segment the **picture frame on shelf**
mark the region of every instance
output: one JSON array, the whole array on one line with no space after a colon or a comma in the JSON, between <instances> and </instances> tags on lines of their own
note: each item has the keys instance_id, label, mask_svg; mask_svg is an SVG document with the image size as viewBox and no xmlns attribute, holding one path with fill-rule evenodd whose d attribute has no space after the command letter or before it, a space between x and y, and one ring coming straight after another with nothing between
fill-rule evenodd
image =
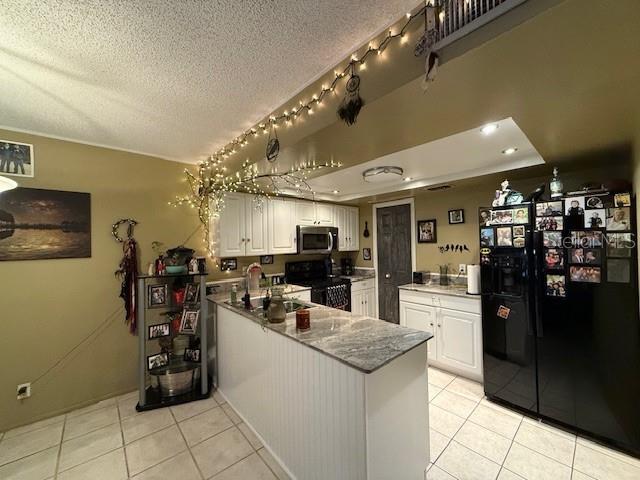
<instances>
[{"instance_id":1,"label":"picture frame on shelf","mask_svg":"<svg viewBox=\"0 0 640 480\"><path fill-rule=\"evenodd\" d=\"M184 334L191 335L195 334L197 330L197 326L199 318L200 310L198 309L184 309L182 314L180 326L179 333Z\"/></svg>"},{"instance_id":2,"label":"picture frame on shelf","mask_svg":"<svg viewBox=\"0 0 640 480\"><path fill-rule=\"evenodd\" d=\"M147 286L147 304L148 308L159 308L166 307L169 303L168 288L168 284L155 284Z\"/></svg>"},{"instance_id":3,"label":"picture frame on shelf","mask_svg":"<svg viewBox=\"0 0 640 480\"><path fill-rule=\"evenodd\" d=\"M189 362L197 363L201 361L200 360L201 353L200 349L196 349L186 348L184 351L184 355L183 357L184 361Z\"/></svg>"},{"instance_id":4,"label":"picture frame on shelf","mask_svg":"<svg viewBox=\"0 0 640 480\"><path fill-rule=\"evenodd\" d=\"M200 286L196 283L188 283L185 288L184 303L189 304L199 303L200 291Z\"/></svg>"},{"instance_id":5,"label":"picture frame on shelf","mask_svg":"<svg viewBox=\"0 0 640 480\"><path fill-rule=\"evenodd\" d=\"M426 220L419 220L417 223L417 229L418 243L437 243L437 224L436 219L430 219Z\"/></svg>"},{"instance_id":6,"label":"picture frame on shelf","mask_svg":"<svg viewBox=\"0 0 640 480\"><path fill-rule=\"evenodd\" d=\"M156 354L147 356L147 367L149 371L169 365L169 360L168 353L163 352Z\"/></svg>"},{"instance_id":7,"label":"picture frame on shelf","mask_svg":"<svg viewBox=\"0 0 640 480\"><path fill-rule=\"evenodd\" d=\"M449 224L461 224L465 223L464 216L464 209L452 209L454 210L449 210L448 213Z\"/></svg>"},{"instance_id":8,"label":"picture frame on shelf","mask_svg":"<svg viewBox=\"0 0 640 480\"><path fill-rule=\"evenodd\" d=\"M164 323L158 324L148 326L148 339L150 340L158 338L167 337L171 335L171 324L168 322Z\"/></svg>"}]
</instances>

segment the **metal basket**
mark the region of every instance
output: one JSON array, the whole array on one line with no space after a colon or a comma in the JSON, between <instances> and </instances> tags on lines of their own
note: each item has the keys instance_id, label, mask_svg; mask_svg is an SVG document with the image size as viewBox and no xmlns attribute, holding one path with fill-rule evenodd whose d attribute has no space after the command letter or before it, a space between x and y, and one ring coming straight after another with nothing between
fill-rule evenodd
<instances>
[{"instance_id":1,"label":"metal basket","mask_svg":"<svg viewBox=\"0 0 640 480\"><path fill-rule=\"evenodd\" d=\"M150 371L152 385L156 388L159 388L162 396L167 397L171 397L181 395L192 391L199 381L200 377L200 365L182 362L158 368Z\"/></svg>"}]
</instances>

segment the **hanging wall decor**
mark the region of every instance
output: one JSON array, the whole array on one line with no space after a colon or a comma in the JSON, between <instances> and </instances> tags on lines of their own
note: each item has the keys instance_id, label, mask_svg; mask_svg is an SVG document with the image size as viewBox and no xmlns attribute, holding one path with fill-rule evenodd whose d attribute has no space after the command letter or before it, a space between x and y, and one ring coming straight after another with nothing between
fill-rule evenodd
<instances>
[{"instance_id":1,"label":"hanging wall decor","mask_svg":"<svg viewBox=\"0 0 640 480\"><path fill-rule=\"evenodd\" d=\"M120 219L112 225L112 234L117 241L122 244L123 251L123 255L118 268L114 275L121 280L120 298L122 298L125 308L125 323L129 325L129 330L134 336L137 332L136 298L137 300L136 287L138 275L138 265L137 244L133 236L133 229L137 222L132 219ZM120 226L127 224L127 239L121 238L118 233Z\"/></svg>"},{"instance_id":2,"label":"hanging wall decor","mask_svg":"<svg viewBox=\"0 0 640 480\"><path fill-rule=\"evenodd\" d=\"M353 65L351 65L351 72L350 77L346 85L345 97L343 99L337 111L339 117L349 126L355 123L362 107L364 106L364 102L359 93L361 79L359 75L355 74Z\"/></svg>"},{"instance_id":3,"label":"hanging wall decor","mask_svg":"<svg viewBox=\"0 0 640 480\"><path fill-rule=\"evenodd\" d=\"M421 83L422 88L425 93L435 78L439 64L439 55L433 49L438 40L438 33L440 29L440 8L433 5L426 5L423 11L425 26L425 30L414 49L414 54L417 58L425 54L425 75Z\"/></svg>"},{"instance_id":4,"label":"hanging wall decor","mask_svg":"<svg viewBox=\"0 0 640 480\"><path fill-rule=\"evenodd\" d=\"M275 125L272 125L271 132L270 130L269 138L267 143L265 155L267 160L272 163L276 160L280 150L280 143L278 139L276 130Z\"/></svg>"},{"instance_id":5,"label":"hanging wall decor","mask_svg":"<svg viewBox=\"0 0 640 480\"><path fill-rule=\"evenodd\" d=\"M26 188L17 188L0 194L0 260L31 260L91 257L91 198L89 193L84 193Z\"/></svg>"}]
</instances>

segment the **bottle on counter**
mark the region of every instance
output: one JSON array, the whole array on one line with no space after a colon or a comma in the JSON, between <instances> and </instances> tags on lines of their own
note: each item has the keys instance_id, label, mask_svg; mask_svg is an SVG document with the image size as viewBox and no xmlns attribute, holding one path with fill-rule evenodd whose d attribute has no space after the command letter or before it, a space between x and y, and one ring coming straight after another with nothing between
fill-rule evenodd
<instances>
[{"instance_id":1,"label":"bottle on counter","mask_svg":"<svg viewBox=\"0 0 640 480\"><path fill-rule=\"evenodd\" d=\"M270 303L267 312L267 318L270 323L281 323L285 321L286 317L286 310L284 304L283 289L275 286L272 290L272 295Z\"/></svg>"},{"instance_id":2,"label":"bottle on counter","mask_svg":"<svg viewBox=\"0 0 640 480\"><path fill-rule=\"evenodd\" d=\"M233 284L231 289L230 296L230 302L233 306L234 305L237 303L237 291L238 287L237 284Z\"/></svg>"}]
</instances>

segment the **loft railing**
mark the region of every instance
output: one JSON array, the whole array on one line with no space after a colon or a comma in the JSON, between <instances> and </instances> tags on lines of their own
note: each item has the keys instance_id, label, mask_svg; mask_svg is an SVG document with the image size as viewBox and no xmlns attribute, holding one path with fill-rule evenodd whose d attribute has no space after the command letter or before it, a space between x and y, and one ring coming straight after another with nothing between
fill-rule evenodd
<instances>
[{"instance_id":1,"label":"loft railing","mask_svg":"<svg viewBox=\"0 0 640 480\"><path fill-rule=\"evenodd\" d=\"M435 49L439 49L448 44L466 35L510 10L526 1L527 0L434 0L434 3L441 8L438 41Z\"/></svg>"}]
</instances>

